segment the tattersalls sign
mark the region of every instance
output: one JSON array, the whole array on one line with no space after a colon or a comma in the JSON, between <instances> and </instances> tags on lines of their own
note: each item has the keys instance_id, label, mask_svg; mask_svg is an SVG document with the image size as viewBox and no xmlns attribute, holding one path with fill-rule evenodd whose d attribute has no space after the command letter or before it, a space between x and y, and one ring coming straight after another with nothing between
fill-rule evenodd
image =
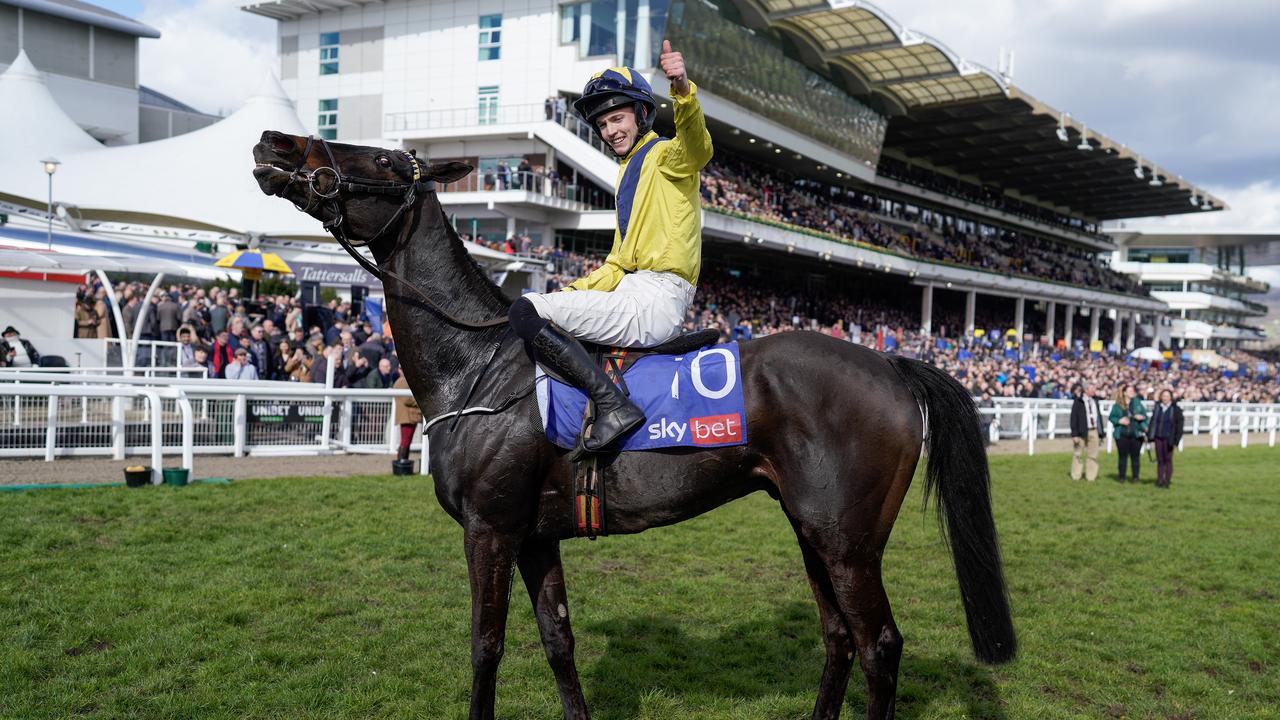
<instances>
[{"instance_id":1,"label":"tattersalls sign","mask_svg":"<svg viewBox=\"0 0 1280 720\"><path fill-rule=\"evenodd\" d=\"M311 263L303 263L295 261L289 261L295 272L296 279L301 282L317 282L324 286L342 287L354 285L361 285L376 288L381 284L371 275L362 268L339 264Z\"/></svg>"}]
</instances>

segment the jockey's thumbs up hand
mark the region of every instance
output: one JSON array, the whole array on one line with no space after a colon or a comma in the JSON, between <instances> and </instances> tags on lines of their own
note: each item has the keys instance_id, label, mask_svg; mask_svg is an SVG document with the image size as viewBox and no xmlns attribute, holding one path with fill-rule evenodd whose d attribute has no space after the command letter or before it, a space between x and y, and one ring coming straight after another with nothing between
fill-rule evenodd
<instances>
[{"instance_id":1,"label":"jockey's thumbs up hand","mask_svg":"<svg viewBox=\"0 0 1280 720\"><path fill-rule=\"evenodd\" d=\"M682 96L688 94L689 86L682 54L673 50L669 41L664 39L659 60L659 64L669 81L674 94Z\"/></svg>"}]
</instances>

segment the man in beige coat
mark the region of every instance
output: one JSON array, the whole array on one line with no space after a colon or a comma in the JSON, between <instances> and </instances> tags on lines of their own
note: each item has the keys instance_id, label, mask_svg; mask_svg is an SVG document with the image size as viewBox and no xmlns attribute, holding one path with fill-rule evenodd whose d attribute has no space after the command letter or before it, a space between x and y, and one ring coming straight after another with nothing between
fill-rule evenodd
<instances>
[{"instance_id":1,"label":"man in beige coat","mask_svg":"<svg viewBox=\"0 0 1280 720\"><path fill-rule=\"evenodd\" d=\"M416 429L423 420L422 413L413 397L397 397L395 401L395 421L399 425L401 433L397 461L393 464L393 468L408 468L407 474L412 474L412 464L409 460L410 446ZM408 390L409 386L402 372L392 386L396 389Z\"/></svg>"}]
</instances>

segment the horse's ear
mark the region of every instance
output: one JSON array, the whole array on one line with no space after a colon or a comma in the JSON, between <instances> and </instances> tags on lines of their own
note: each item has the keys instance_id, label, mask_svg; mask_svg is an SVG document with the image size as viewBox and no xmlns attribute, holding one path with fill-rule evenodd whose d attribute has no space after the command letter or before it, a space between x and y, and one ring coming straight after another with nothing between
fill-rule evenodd
<instances>
[{"instance_id":1,"label":"horse's ear","mask_svg":"<svg viewBox=\"0 0 1280 720\"><path fill-rule=\"evenodd\" d=\"M453 161L430 164L426 170L426 178L445 184L454 182L468 175L474 169L470 164Z\"/></svg>"}]
</instances>

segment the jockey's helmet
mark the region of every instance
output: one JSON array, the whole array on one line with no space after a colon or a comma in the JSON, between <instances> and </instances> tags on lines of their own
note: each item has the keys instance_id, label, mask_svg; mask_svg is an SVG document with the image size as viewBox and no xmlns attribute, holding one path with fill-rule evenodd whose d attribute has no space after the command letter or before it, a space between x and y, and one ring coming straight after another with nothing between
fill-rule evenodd
<instances>
[{"instance_id":1,"label":"jockey's helmet","mask_svg":"<svg viewBox=\"0 0 1280 720\"><path fill-rule=\"evenodd\" d=\"M657 107L651 86L639 72L629 67L612 67L596 73L585 86L581 97L573 103L574 112L599 134L595 121L600 115L617 108L634 105L640 137L651 129Z\"/></svg>"}]
</instances>

